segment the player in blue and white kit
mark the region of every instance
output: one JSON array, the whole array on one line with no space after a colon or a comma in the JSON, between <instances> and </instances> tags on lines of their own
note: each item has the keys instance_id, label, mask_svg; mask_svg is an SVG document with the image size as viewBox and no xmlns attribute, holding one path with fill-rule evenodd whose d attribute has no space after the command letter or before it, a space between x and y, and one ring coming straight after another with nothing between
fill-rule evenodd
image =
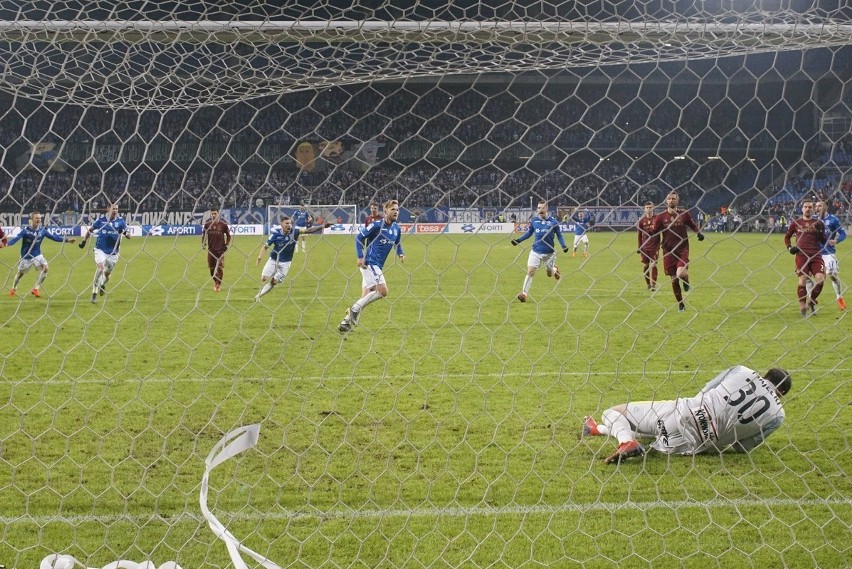
<instances>
[{"instance_id":1,"label":"player in blue and white kit","mask_svg":"<svg viewBox=\"0 0 852 569\"><path fill-rule=\"evenodd\" d=\"M86 246L89 235L96 234L95 247L95 260L97 267L93 281L91 302L96 303L98 294L102 296L105 292L105 287L118 261L120 245L122 237L130 239L128 224L118 214L118 204L110 204L106 210L106 214L99 217L88 229L86 235L79 246L82 250Z\"/></svg>"},{"instance_id":2,"label":"player in blue and white kit","mask_svg":"<svg viewBox=\"0 0 852 569\"><path fill-rule=\"evenodd\" d=\"M306 205L302 202L299 209L293 213L292 220L293 224L299 231L302 236L300 240L301 248L302 252L306 252L306 244L304 236L308 233L307 231L311 226L313 219L311 215L306 209Z\"/></svg>"},{"instance_id":3,"label":"player in blue and white kit","mask_svg":"<svg viewBox=\"0 0 852 569\"><path fill-rule=\"evenodd\" d=\"M594 221L593 217L588 210L579 213L579 208L576 207L570 218L574 223L574 237L572 253L572 257L575 257L578 248L581 243L585 245L583 255L588 258L589 252L589 239L587 234Z\"/></svg>"},{"instance_id":4,"label":"player in blue and white kit","mask_svg":"<svg viewBox=\"0 0 852 569\"><path fill-rule=\"evenodd\" d=\"M256 266L259 264L267 250L271 248L271 252L262 271L261 280L265 283L259 292L255 297L255 301L257 301L285 279L289 271L298 240L303 234L319 232L332 224L320 225L309 228L292 228L292 219L284 214L280 218L280 226L272 228L268 239L262 248L256 260Z\"/></svg>"},{"instance_id":5,"label":"player in blue and white kit","mask_svg":"<svg viewBox=\"0 0 852 569\"><path fill-rule=\"evenodd\" d=\"M827 240L823 245L821 251L823 260L825 267L825 274L831 279L832 285L836 294L837 303L841 311L846 310L846 304L843 298L841 282L839 276L839 264L836 255L836 245L845 240L847 235L839 219L834 215L829 213L827 205L824 201L820 200L815 203L816 215L824 222ZM813 286L810 280L808 282L808 294Z\"/></svg>"},{"instance_id":6,"label":"player in blue and white kit","mask_svg":"<svg viewBox=\"0 0 852 569\"><path fill-rule=\"evenodd\" d=\"M537 217L532 218L528 229L521 237L511 240L512 245L516 246L521 242L531 237L535 238L529 255L527 265L527 272L525 276L521 293L516 297L522 302L526 302L534 274L541 265L545 265L548 277L553 276L558 280L562 277L555 263L556 252L554 242L554 238L558 239L563 251L567 253L568 249L561 232L559 221L549 214L547 202L541 201L537 207Z\"/></svg>"},{"instance_id":7,"label":"player in blue and white kit","mask_svg":"<svg viewBox=\"0 0 852 569\"><path fill-rule=\"evenodd\" d=\"M384 203L384 219L374 222L368 226L360 229L355 239L355 246L358 266L362 274L362 296L348 310L338 328L340 332L347 332L357 325L362 310L368 305L387 296L388 290L383 273L383 267L391 251L395 249L400 261L404 263L404 255L401 243L401 230L397 222L399 214L399 203L395 200L390 200Z\"/></svg>"},{"instance_id":8,"label":"player in blue and white kit","mask_svg":"<svg viewBox=\"0 0 852 569\"><path fill-rule=\"evenodd\" d=\"M29 215L29 225L21 227L20 232L8 241L9 247L21 240L20 260L18 264L18 271L13 286L10 290L9 296L15 296L18 285L23 276L34 265L39 272L34 288L30 291L33 296L40 298L40 287L48 274L48 264L41 251L41 244L45 238L61 243L66 242L73 243L75 239L58 236L48 232L46 228L41 226L42 217L40 213L34 212Z\"/></svg>"}]
</instances>

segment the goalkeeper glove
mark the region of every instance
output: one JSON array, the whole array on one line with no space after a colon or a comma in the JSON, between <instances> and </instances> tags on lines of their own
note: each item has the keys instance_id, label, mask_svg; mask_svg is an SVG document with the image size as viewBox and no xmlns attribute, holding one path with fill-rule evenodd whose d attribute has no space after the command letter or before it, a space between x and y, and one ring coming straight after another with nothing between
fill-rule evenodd
<instances>
[{"instance_id":1,"label":"goalkeeper glove","mask_svg":"<svg viewBox=\"0 0 852 569\"><path fill-rule=\"evenodd\" d=\"M702 234L704 233L698 233L697 236L698 241L703 241L705 238L706 237Z\"/></svg>"},{"instance_id":2,"label":"goalkeeper glove","mask_svg":"<svg viewBox=\"0 0 852 569\"><path fill-rule=\"evenodd\" d=\"M799 248L795 246L792 246L788 248L788 250L789 252L794 255L799 253Z\"/></svg>"},{"instance_id":3,"label":"goalkeeper glove","mask_svg":"<svg viewBox=\"0 0 852 569\"><path fill-rule=\"evenodd\" d=\"M86 240L82 240L79 244L79 248L84 249L86 246L87 242Z\"/></svg>"},{"instance_id":4,"label":"goalkeeper glove","mask_svg":"<svg viewBox=\"0 0 852 569\"><path fill-rule=\"evenodd\" d=\"M562 251L564 252L562 253L568 253L569 251L569 247L565 246L567 247L563 247Z\"/></svg>"},{"instance_id":5,"label":"goalkeeper glove","mask_svg":"<svg viewBox=\"0 0 852 569\"><path fill-rule=\"evenodd\" d=\"M512 239L511 242L511 243L513 246L517 246L519 243L520 242L516 239Z\"/></svg>"}]
</instances>

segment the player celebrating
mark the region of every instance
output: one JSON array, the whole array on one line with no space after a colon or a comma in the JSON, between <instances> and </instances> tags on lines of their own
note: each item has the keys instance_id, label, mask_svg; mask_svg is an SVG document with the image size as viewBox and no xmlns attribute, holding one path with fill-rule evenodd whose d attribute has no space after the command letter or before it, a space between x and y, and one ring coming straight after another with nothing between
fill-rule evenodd
<instances>
[{"instance_id":1,"label":"player celebrating","mask_svg":"<svg viewBox=\"0 0 852 569\"><path fill-rule=\"evenodd\" d=\"M306 205L301 202L299 210L295 211L292 217L293 225L294 223L296 229L298 229L301 236L300 243L302 252L306 252L306 242L304 236L308 233L306 229L310 228L314 218L311 215L306 209Z\"/></svg>"},{"instance_id":2,"label":"player celebrating","mask_svg":"<svg viewBox=\"0 0 852 569\"><path fill-rule=\"evenodd\" d=\"M202 249L207 249L207 262L210 274L214 282L214 292L220 292L224 270L224 256L231 244L232 240L232 236L228 224L221 220L218 208L213 207L210 211L210 218L204 223L201 240Z\"/></svg>"},{"instance_id":3,"label":"player celebrating","mask_svg":"<svg viewBox=\"0 0 852 569\"><path fill-rule=\"evenodd\" d=\"M688 271L689 259L689 244L687 232L687 228L693 229L698 240L703 242L704 236L696 222L688 211L678 207L679 197L676 192L670 192L666 199L667 209L655 217L653 234L660 234L663 256L664 273L671 278L672 289L680 312L685 311L685 304L683 300L680 283L683 283L683 291L689 291L690 287Z\"/></svg>"},{"instance_id":4,"label":"player celebrating","mask_svg":"<svg viewBox=\"0 0 852 569\"><path fill-rule=\"evenodd\" d=\"M660 234L654 232L654 223L655 219L653 203L649 201L644 204L644 214L637 223L637 227L638 247L637 252L640 256L643 267L643 273L648 291L655 291L658 273L657 263L661 241Z\"/></svg>"},{"instance_id":5,"label":"player celebrating","mask_svg":"<svg viewBox=\"0 0 852 569\"><path fill-rule=\"evenodd\" d=\"M585 417L582 436L612 436L618 440L619 445L614 453L605 459L605 463L619 463L628 458L641 456L645 451L636 438L655 438L650 447L665 454L693 455L705 452L721 452L729 448L737 452L748 452L760 445L769 435L780 427L786 417L780 398L788 393L792 385L792 379L784 369L772 368L762 377L753 370L743 366L736 366L722 372L707 383L695 397L664 401L633 402L622 404L604 411L600 425L591 417Z\"/></svg>"},{"instance_id":6,"label":"player celebrating","mask_svg":"<svg viewBox=\"0 0 852 569\"><path fill-rule=\"evenodd\" d=\"M39 272L34 288L30 292L37 298L41 298L40 287L48 274L48 264L41 251L41 244L45 238L62 243L67 242L71 243L75 242L75 238L67 238L55 235L47 231L47 229L41 226L42 218L41 213L34 212L29 215L29 224L22 227L18 234L8 241L9 247L21 240L20 260L18 264L18 269L13 286L10 290L9 296L15 296L17 288L24 274L28 272L34 265ZM5 243L5 234L0 237Z\"/></svg>"},{"instance_id":7,"label":"player celebrating","mask_svg":"<svg viewBox=\"0 0 852 569\"><path fill-rule=\"evenodd\" d=\"M260 264L261 259L267 250L271 248L270 256L262 270L261 280L265 283L259 292L255 297L255 301L257 301L285 279L289 271L298 240L303 234L321 232L326 226L330 228L331 224L319 225L309 228L302 229L292 227L292 218L283 214L280 218L280 227L273 228L270 232L269 238L263 246L256 260L256 266Z\"/></svg>"},{"instance_id":8,"label":"player celebrating","mask_svg":"<svg viewBox=\"0 0 852 569\"><path fill-rule=\"evenodd\" d=\"M824 223L827 240L822 247L821 252L825 269L825 273L830 279L835 292L838 306L841 311L846 310L847 307L842 295L842 288L839 276L839 266L836 254L836 245L845 240L847 235L839 219L834 215L829 213L827 205L824 201L818 200L815 205L817 217ZM807 284L812 284L809 279Z\"/></svg>"},{"instance_id":9,"label":"player celebrating","mask_svg":"<svg viewBox=\"0 0 852 569\"><path fill-rule=\"evenodd\" d=\"M87 230L86 236L78 246L82 249L86 247L88 236L93 233L97 234L95 245L95 261L97 267L93 281L91 302L96 304L98 295L104 295L107 282L118 261L120 245L122 237L130 239L129 228L124 219L118 216L118 204L110 204L106 210L106 214L99 217Z\"/></svg>"},{"instance_id":10,"label":"player celebrating","mask_svg":"<svg viewBox=\"0 0 852 569\"><path fill-rule=\"evenodd\" d=\"M576 257L576 253L581 242L584 246L583 257L589 257L589 239L587 234L590 228L593 224L593 218L590 212L586 210L579 212L579 208L576 207L570 218L574 223L574 232L575 234L573 242L572 257Z\"/></svg>"},{"instance_id":11,"label":"player celebrating","mask_svg":"<svg viewBox=\"0 0 852 569\"><path fill-rule=\"evenodd\" d=\"M546 266L547 277L554 276L558 281L562 276L555 262L556 253L554 243L554 238L558 239L564 253L568 253L568 248L563 238L558 220L549 214L547 201L540 201L537 206L537 217L531 219L528 229L521 237L511 240L511 245L516 246L521 242L534 236L534 242L528 257L527 272L524 279L521 293L517 297L520 302L525 302L535 273L542 264Z\"/></svg>"},{"instance_id":12,"label":"player celebrating","mask_svg":"<svg viewBox=\"0 0 852 569\"><path fill-rule=\"evenodd\" d=\"M360 229L355 239L357 263L362 275L362 296L348 310L338 328L339 332L348 332L357 325L362 310L368 305L387 296L388 288L383 273L384 264L394 247L401 262L405 259L401 241L401 230L397 222L399 214L399 203L395 200L390 200L384 203L384 219L373 222L370 226Z\"/></svg>"},{"instance_id":13,"label":"player celebrating","mask_svg":"<svg viewBox=\"0 0 852 569\"><path fill-rule=\"evenodd\" d=\"M797 289L797 296L800 306L800 312L803 318L808 315L808 307L813 314L816 309L817 299L822 290L825 277L825 266L822 255L822 248L828 241L825 224L819 219L813 216L814 208L814 202L810 199L804 199L802 207L802 217L791 222L784 236L784 243L790 253L795 255L795 269L798 276ZM808 276L813 276L815 282L812 291L808 295L807 288ZM795 247L791 243L791 239L795 234L796 240Z\"/></svg>"},{"instance_id":14,"label":"player celebrating","mask_svg":"<svg viewBox=\"0 0 852 569\"><path fill-rule=\"evenodd\" d=\"M364 227L369 227L373 222L382 220L383 216L379 213L378 206L375 202L370 204L370 213L365 219Z\"/></svg>"}]
</instances>

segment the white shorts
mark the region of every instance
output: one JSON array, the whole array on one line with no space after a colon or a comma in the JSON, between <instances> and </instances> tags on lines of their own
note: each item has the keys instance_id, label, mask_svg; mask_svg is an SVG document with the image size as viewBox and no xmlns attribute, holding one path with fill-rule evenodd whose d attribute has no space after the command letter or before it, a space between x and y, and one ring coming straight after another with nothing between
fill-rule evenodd
<instances>
[{"instance_id":1,"label":"white shorts","mask_svg":"<svg viewBox=\"0 0 852 569\"><path fill-rule=\"evenodd\" d=\"M376 287L379 285L387 285L381 268L374 265L367 265L360 268L362 275L362 288L366 288L368 289Z\"/></svg>"},{"instance_id":2,"label":"white shorts","mask_svg":"<svg viewBox=\"0 0 852 569\"><path fill-rule=\"evenodd\" d=\"M282 282L289 272L291 262L277 262L270 257L264 266L262 272L263 279L267 279L272 276L276 283Z\"/></svg>"},{"instance_id":3,"label":"white shorts","mask_svg":"<svg viewBox=\"0 0 852 569\"><path fill-rule=\"evenodd\" d=\"M574 248L578 247L578 245L582 243L585 244L589 244L589 240L587 234L583 233L585 234L579 235L575 235L573 243Z\"/></svg>"},{"instance_id":4,"label":"white shorts","mask_svg":"<svg viewBox=\"0 0 852 569\"><path fill-rule=\"evenodd\" d=\"M555 267L556 253L543 254L532 251L530 251L527 266L532 267L539 268L543 265L551 268Z\"/></svg>"},{"instance_id":5,"label":"white shorts","mask_svg":"<svg viewBox=\"0 0 852 569\"><path fill-rule=\"evenodd\" d=\"M825 275L835 275L839 274L839 264L835 254L823 254L822 257L825 267Z\"/></svg>"},{"instance_id":6,"label":"white shorts","mask_svg":"<svg viewBox=\"0 0 852 569\"><path fill-rule=\"evenodd\" d=\"M21 258L18 265L18 271L22 273L26 273L31 267L35 266L37 269L42 270L47 267L47 261L43 255L39 255L31 258Z\"/></svg>"},{"instance_id":7,"label":"white shorts","mask_svg":"<svg viewBox=\"0 0 852 569\"><path fill-rule=\"evenodd\" d=\"M118 253L109 254L99 249L95 249L95 261L97 265L103 264L108 271L111 271L117 263L119 258Z\"/></svg>"},{"instance_id":8,"label":"white shorts","mask_svg":"<svg viewBox=\"0 0 852 569\"><path fill-rule=\"evenodd\" d=\"M691 434L684 430L683 425L676 401L671 400L667 401L644 401L628 403L624 413L631 425L637 438L655 438L651 447L658 451L668 454L693 454L698 450Z\"/></svg>"}]
</instances>

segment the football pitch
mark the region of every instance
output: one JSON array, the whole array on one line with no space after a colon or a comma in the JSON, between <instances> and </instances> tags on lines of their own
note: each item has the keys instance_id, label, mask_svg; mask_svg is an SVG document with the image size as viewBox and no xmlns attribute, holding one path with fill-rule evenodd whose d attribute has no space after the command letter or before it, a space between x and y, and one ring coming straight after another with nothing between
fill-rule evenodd
<instances>
[{"instance_id":1,"label":"football pitch","mask_svg":"<svg viewBox=\"0 0 852 569\"><path fill-rule=\"evenodd\" d=\"M224 433L243 425L262 424L258 446L213 470L208 507L246 545L283 567L845 567L851 565L852 486L849 433L852 429L852 315L839 312L827 283L816 315L802 319L795 301L794 263L777 234L708 234L703 244L693 240L687 311L679 314L665 276L653 295L644 287L634 233L591 233L591 257L560 255L561 281L536 274L527 304L517 302L530 242L512 248L508 236L404 236L405 264L391 258L385 268L390 297L367 307L353 333L340 335L337 325L362 288L351 237L311 236L307 254L297 253L286 281L256 303L260 271L254 262L263 239L238 237L227 257L223 290L215 294L198 237L134 239L125 243L105 296L90 304L93 259L73 245L44 244L51 269L40 300L28 295L36 274L26 274L15 298L0 296L0 370L0 565L31 569L50 553L67 553L95 568L120 559L178 562L185 569L231 567L227 551L201 515L199 493L205 458ZM579 439L582 417L627 401L691 396L722 369L740 363L761 371L778 365L793 373L793 389L784 401L788 420L750 455L668 457L653 453L615 468L600 461L616 447L613 439ZM17 248L0 250L8 290L18 256ZM852 284L852 255L843 243L838 258Z\"/></svg>"}]
</instances>

